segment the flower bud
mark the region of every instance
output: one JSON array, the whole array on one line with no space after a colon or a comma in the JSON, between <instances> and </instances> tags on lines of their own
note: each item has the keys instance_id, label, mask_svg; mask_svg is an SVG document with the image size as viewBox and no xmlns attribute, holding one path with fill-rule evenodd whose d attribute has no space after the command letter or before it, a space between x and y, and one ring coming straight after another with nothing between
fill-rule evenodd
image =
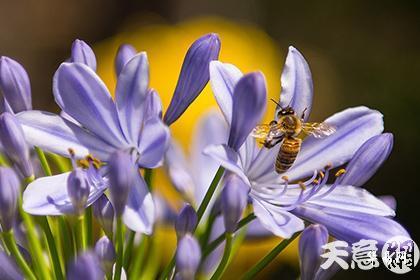
<instances>
[{"instance_id":1,"label":"flower bud","mask_svg":"<svg viewBox=\"0 0 420 280\"><path fill-rule=\"evenodd\" d=\"M104 274L100 267L100 263L98 257L92 252L88 251L81 254L77 258L74 262L69 265L67 276L66 278L69 280L77 280L81 279L88 280L98 280L104 278Z\"/></svg>"},{"instance_id":2,"label":"flower bud","mask_svg":"<svg viewBox=\"0 0 420 280\"><path fill-rule=\"evenodd\" d=\"M32 109L32 104L30 83L28 75L24 68L20 64L14 60L10 58L2 56L4 57L0 57L0 90L4 96L14 113Z\"/></svg>"},{"instance_id":3,"label":"flower bud","mask_svg":"<svg viewBox=\"0 0 420 280\"><path fill-rule=\"evenodd\" d=\"M192 234L195 229L197 225L197 220L198 220L196 212L193 207L189 204L186 204L181 210L176 220L175 221L175 227L176 233L178 238L181 238L188 233Z\"/></svg>"},{"instance_id":4,"label":"flower bud","mask_svg":"<svg viewBox=\"0 0 420 280\"><path fill-rule=\"evenodd\" d=\"M108 237L104 236L98 240L95 246L95 253L98 257L101 263L103 269L105 273L109 275L112 271L113 265L115 263L116 259L116 252L114 246Z\"/></svg>"},{"instance_id":5,"label":"flower bud","mask_svg":"<svg viewBox=\"0 0 420 280\"><path fill-rule=\"evenodd\" d=\"M71 52L71 62L75 62L84 64L88 66L93 70L96 71L97 64L95 55L93 51L89 45L83 41L78 39L77 39L73 42Z\"/></svg>"},{"instance_id":6,"label":"flower bud","mask_svg":"<svg viewBox=\"0 0 420 280\"><path fill-rule=\"evenodd\" d=\"M122 215L132 186L134 184L135 176L140 176L140 174L136 174L137 172L130 155L127 153L122 151L118 151L111 155L108 166L109 166L109 187L111 199L117 217Z\"/></svg>"},{"instance_id":7,"label":"flower bud","mask_svg":"<svg viewBox=\"0 0 420 280\"><path fill-rule=\"evenodd\" d=\"M115 58L115 70L118 77L123 68L127 62L137 54L137 52L135 48L131 45L127 44L124 44L119 47L117 54Z\"/></svg>"},{"instance_id":8,"label":"flower bud","mask_svg":"<svg viewBox=\"0 0 420 280\"><path fill-rule=\"evenodd\" d=\"M3 231L8 231L12 229L16 217L18 205L18 200L20 184L19 180L13 169L4 167L0 167L0 223Z\"/></svg>"},{"instance_id":9,"label":"flower bud","mask_svg":"<svg viewBox=\"0 0 420 280\"><path fill-rule=\"evenodd\" d=\"M3 146L4 151L7 155L17 166L22 173L24 177L28 178L34 175L34 171L30 159L30 154L28 145L25 138L23 130L15 116L10 113L6 112L0 115L0 140Z\"/></svg>"},{"instance_id":10,"label":"flower bud","mask_svg":"<svg viewBox=\"0 0 420 280\"><path fill-rule=\"evenodd\" d=\"M328 231L325 226L319 224L315 224L307 227L302 233L299 242L299 252L300 262L301 280L309 280L313 279L316 273L319 268L321 260L321 255L323 252L322 246L328 242Z\"/></svg>"},{"instance_id":11,"label":"flower bud","mask_svg":"<svg viewBox=\"0 0 420 280\"><path fill-rule=\"evenodd\" d=\"M93 204L93 213L95 217L107 236L111 238L113 234L114 209L112 205L105 194L102 194Z\"/></svg>"},{"instance_id":12,"label":"flower bud","mask_svg":"<svg viewBox=\"0 0 420 280\"><path fill-rule=\"evenodd\" d=\"M248 194L249 188L243 181L240 177L233 173L230 173L225 180L225 185L222 191L220 201L221 210L223 215L225 227L226 231L231 233L235 231L238 223L247 204L248 198Z\"/></svg>"},{"instance_id":13,"label":"flower bud","mask_svg":"<svg viewBox=\"0 0 420 280\"><path fill-rule=\"evenodd\" d=\"M176 256L176 264L178 273L177 277L183 280L191 280L195 279L195 276L199 266L201 258L201 250L197 240L189 234L188 234L183 237L179 240Z\"/></svg>"},{"instance_id":14,"label":"flower bud","mask_svg":"<svg viewBox=\"0 0 420 280\"><path fill-rule=\"evenodd\" d=\"M212 60L217 60L220 52L220 40L217 34L212 33L203 36L194 42L189 49L185 57L176 87L170 104L164 117L164 122L169 125L176 121L201 92L209 80L209 65Z\"/></svg>"},{"instance_id":15,"label":"flower bud","mask_svg":"<svg viewBox=\"0 0 420 280\"><path fill-rule=\"evenodd\" d=\"M75 214L79 215L83 214L90 192L90 186L87 173L79 168L72 171L69 176L67 180L67 191L74 208Z\"/></svg>"},{"instance_id":16,"label":"flower bud","mask_svg":"<svg viewBox=\"0 0 420 280\"><path fill-rule=\"evenodd\" d=\"M0 278L2 279L15 280L22 280L24 279L21 272L12 258L4 252L0 250Z\"/></svg>"}]
</instances>

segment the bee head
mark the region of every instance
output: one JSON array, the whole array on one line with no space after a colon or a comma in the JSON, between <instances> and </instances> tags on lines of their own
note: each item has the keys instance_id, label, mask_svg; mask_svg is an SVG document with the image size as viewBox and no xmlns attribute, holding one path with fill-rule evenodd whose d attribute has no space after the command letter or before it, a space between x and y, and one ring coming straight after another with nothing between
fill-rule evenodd
<instances>
[{"instance_id":1,"label":"bee head","mask_svg":"<svg viewBox=\"0 0 420 280\"><path fill-rule=\"evenodd\" d=\"M283 116L290 115L294 115L295 113L292 107L287 107L283 109L281 109L278 113L278 117Z\"/></svg>"}]
</instances>

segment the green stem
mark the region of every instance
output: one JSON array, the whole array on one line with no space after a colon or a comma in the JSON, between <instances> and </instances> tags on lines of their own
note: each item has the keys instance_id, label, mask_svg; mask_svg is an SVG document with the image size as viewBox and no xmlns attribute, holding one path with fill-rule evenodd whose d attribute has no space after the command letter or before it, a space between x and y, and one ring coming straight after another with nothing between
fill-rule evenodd
<instances>
[{"instance_id":1,"label":"green stem","mask_svg":"<svg viewBox=\"0 0 420 280\"><path fill-rule=\"evenodd\" d=\"M214 250L225 240L225 234L222 234L214 240L207 246L204 248L202 256L202 259L204 259ZM236 229L235 232L242 228L248 224L256 218L256 216L252 213L247 216L239 221Z\"/></svg>"},{"instance_id":2,"label":"green stem","mask_svg":"<svg viewBox=\"0 0 420 280\"><path fill-rule=\"evenodd\" d=\"M243 275L241 279L243 280L254 279L254 277L273 261L300 233L301 232L297 232L289 239L282 240L275 248L264 257L255 265Z\"/></svg>"},{"instance_id":3,"label":"green stem","mask_svg":"<svg viewBox=\"0 0 420 280\"><path fill-rule=\"evenodd\" d=\"M226 241L223 255L221 260L214 274L213 275L210 280L219 280L223 274L227 266L230 256L232 247L233 233L226 233L225 235L226 237Z\"/></svg>"},{"instance_id":4,"label":"green stem","mask_svg":"<svg viewBox=\"0 0 420 280\"><path fill-rule=\"evenodd\" d=\"M134 241L136 232L130 230L128 238L124 252L123 266L128 272L128 266L129 266L132 253L133 249Z\"/></svg>"},{"instance_id":5,"label":"green stem","mask_svg":"<svg viewBox=\"0 0 420 280\"><path fill-rule=\"evenodd\" d=\"M34 148L37 154L41 164L41 166L45 174L45 175L50 176L52 175L52 173L49 165L45 155L43 151L38 147L36 147Z\"/></svg>"},{"instance_id":6,"label":"green stem","mask_svg":"<svg viewBox=\"0 0 420 280\"><path fill-rule=\"evenodd\" d=\"M222 178L225 169L224 168L220 166L215 175L198 209L197 214L198 219L197 221L197 225L199 224L210 202L213 195L216 190L221 178ZM164 280L162 279L167 279L169 275L172 271L175 265L175 254L174 254L171 260L165 268L161 275L159 279Z\"/></svg>"},{"instance_id":7,"label":"green stem","mask_svg":"<svg viewBox=\"0 0 420 280\"><path fill-rule=\"evenodd\" d=\"M114 280L120 280L121 276L123 260L124 248L123 226L123 225L121 217L117 217L116 238L117 256L115 272L114 276Z\"/></svg>"},{"instance_id":8,"label":"green stem","mask_svg":"<svg viewBox=\"0 0 420 280\"><path fill-rule=\"evenodd\" d=\"M20 251L16 243L16 241L13 235L13 231L9 231L7 232L3 232L3 235L5 243L12 256L14 256L15 259L17 263L24 273L28 279L35 280L36 280L36 278L31 269L25 260Z\"/></svg>"},{"instance_id":9,"label":"green stem","mask_svg":"<svg viewBox=\"0 0 420 280\"><path fill-rule=\"evenodd\" d=\"M204 197L202 202L199 207L197 212L198 220L197 225L199 224L205 212L218 185L220 180L222 177L224 172L224 168L223 167L219 167Z\"/></svg>"},{"instance_id":10,"label":"green stem","mask_svg":"<svg viewBox=\"0 0 420 280\"><path fill-rule=\"evenodd\" d=\"M93 246L93 232L92 215L92 207L90 206L91 207L87 207L85 211L84 226L84 231L85 243L87 247L89 247Z\"/></svg>"},{"instance_id":11,"label":"green stem","mask_svg":"<svg viewBox=\"0 0 420 280\"><path fill-rule=\"evenodd\" d=\"M85 240L86 240L85 235L84 222L84 218L82 215L80 216L75 217L74 226L75 229L74 234L75 235L74 238L75 238L77 251L80 252L86 249L86 245Z\"/></svg>"},{"instance_id":12,"label":"green stem","mask_svg":"<svg viewBox=\"0 0 420 280\"><path fill-rule=\"evenodd\" d=\"M207 245L215 219L216 219L216 215L212 215L210 214L207 221L206 226L203 233L201 235L199 239L201 248L203 248Z\"/></svg>"},{"instance_id":13,"label":"green stem","mask_svg":"<svg viewBox=\"0 0 420 280\"><path fill-rule=\"evenodd\" d=\"M140 273L142 270L144 261L146 256L149 249L151 239L150 236L144 235L143 234L143 238L140 244L135 253L136 253L133 259L136 262L134 262L132 270L131 269L130 279L139 279Z\"/></svg>"},{"instance_id":14,"label":"green stem","mask_svg":"<svg viewBox=\"0 0 420 280\"><path fill-rule=\"evenodd\" d=\"M68 159L62 157L56 154L50 153L47 154L48 159L52 161L61 173L64 173L72 169L68 161Z\"/></svg>"},{"instance_id":15,"label":"green stem","mask_svg":"<svg viewBox=\"0 0 420 280\"><path fill-rule=\"evenodd\" d=\"M151 182L152 184L153 175L153 171L152 169L146 168L144 171L144 179L149 188L149 191L152 191L152 186Z\"/></svg>"},{"instance_id":16,"label":"green stem","mask_svg":"<svg viewBox=\"0 0 420 280\"><path fill-rule=\"evenodd\" d=\"M71 257L75 255L73 243L71 235L71 232L64 217L59 215L58 220L58 224L59 232L61 232L60 236L62 243L62 247L64 258L64 263L66 264L70 261Z\"/></svg>"},{"instance_id":17,"label":"green stem","mask_svg":"<svg viewBox=\"0 0 420 280\"><path fill-rule=\"evenodd\" d=\"M38 272L41 279L51 279L50 275L48 271L48 267L43 254L41 245L40 240L37 235L35 230L35 226L32 219L30 215L25 212L22 208L21 204L21 200L19 200L19 207L20 213L27 230L28 243L32 256L36 261Z\"/></svg>"},{"instance_id":18,"label":"green stem","mask_svg":"<svg viewBox=\"0 0 420 280\"><path fill-rule=\"evenodd\" d=\"M58 252L52 232L48 221L46 217L39 217L39 223L45 234L47 241L48 247L52 261L53 268L56 279L60 280L64 279L59 256Z\"/></svg>"}]
</instances>

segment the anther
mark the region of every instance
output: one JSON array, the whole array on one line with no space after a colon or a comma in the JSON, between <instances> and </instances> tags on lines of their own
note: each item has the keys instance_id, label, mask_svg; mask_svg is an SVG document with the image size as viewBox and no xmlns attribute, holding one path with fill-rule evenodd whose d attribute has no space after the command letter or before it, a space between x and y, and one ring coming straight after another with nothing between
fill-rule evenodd
<instances>
[{"instance_id":1,"label":"anther","mask_svg":"<svg viewBox=\"0 0 420 280\"><path fill-rule=\"evenodd\" d=\"M303 182L299 181L298 183L300 187L302 190L306 190L306 186Z\"/></svg>"},{"instance_id":2,"label":"anther","mask_svg":"<svg viewBox=\"0 0 420 280\"><path fill-rule=\"evenodd\" d=\"M325 177L325 176L324 172L320 171L319 174L319 175L321 179Z\"/></svg>"},{"instance_id":3,"label":"anther","mask_svg":"<svg viewBox=\"0 0 420 280\"><path fill-rule=\"evenodd\" d=\"M77 161L78 166L83 168L85 169L89 168L89 163L86 159L82 159Z\"/></svg>"},{"instance_id":4,"label":"anther","mask_svg":"<svg viewBox=\"0 0 420 280\"><path fill-rule=\"evenodd\" d=\"M318 179L314 179L313 182L314 185L318 185L319 184L319 180Z\"/></svg>"},{"instance_id":5,"label":"anther","mask_svg":"<svg viewBox=\"0 0 420 280\"><path fill-rule=\"evenodd\" d=\"M282 176L281 179L282 179L286 182L290 181L288 180L290 179L286 176Z\"/></svg>"},{"instance_id":6,"label":"anther","mask_svg":"<svg viewBox=\"0 0 420 280\"><path fill-rule=\"evenodd\" d=\"M338 177L346 173L346 170L345 169L341 169L337 171L335 175L337 177Z\"/></svg>"},{"instance_id":7,"label":"anther","mask_svg":"<svg viewBox=\"0 0 420 280\"><path fill-rule=\"evenodd\" d=\"M325 169L329 169L332 168L332 164L330 163L328 163L325 167Z\"/></svg>"}]
</instances>

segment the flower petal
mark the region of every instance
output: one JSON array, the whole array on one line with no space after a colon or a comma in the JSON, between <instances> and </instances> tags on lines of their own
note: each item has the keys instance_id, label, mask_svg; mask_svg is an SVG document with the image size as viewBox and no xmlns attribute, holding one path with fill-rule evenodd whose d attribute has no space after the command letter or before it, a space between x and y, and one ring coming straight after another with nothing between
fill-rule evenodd
<instances>
[{"instance_id":1,"label":"flower petal","mask_svg":"<svg viewBox=\"0 0 420 280\"><path fill-rule=\"evenodd\" d=\"M239 80L243 75L241 71L237 67L232 64L227 63L223 63L219 61L212 61L210 64L210 81L213 93L218 104L226 120L230 125L232 117L232 103L234 88Z\"/></svg>"},{"instance_id":2,"label":"flower petal","mask_svg":"<svg viewBox=\"0 0 420 280\"><path fill-rule=\"evenodd\" d=\"M357 187L346 185L339 185L330 193L324 197L318 199L315 197L310 199L307 203L322 206L322 207L338 209L345 211L350 211L357 212L374 215L385 216L395 216L395 212L386 204L364 189ZM325 192L328 192L328 186L327 186L318 193L321 195Z\"/></svg>"},{"instance_id":3,"label":"flower petal","mask_svg":"<svg viewBox=\"0 0 420 280\"><path fill-rule=\"evenodd\" d=\"M264 202L257 199L253 199L254 214L255 214L263 226L274 234L280 237L285 238L289 238L296 232L300 231L304 229L304 224L302 220L294 215L288 212L282 210Z\"/></svg>"},{"instance_id":4,"label":"flower petal","mask_svg":"<svg viewBox=\"0 0 420 280\"><path fill-rule=\"evenodd\" d=\"M152 196L149 192L146 184L143 178L139 175L140 176L136 176L135 184L132 188L123 214L123 220L127 227L134 231L139 232L146 234L152 234L153 226L155 218L155 206L153 201Z\"/></svg>"},{"instance_id":5,"label":"flower petal","mask_svg":"<svg viewBox=\"0 0 420 280\"><path fill-rule=\"evenodd\" d=\"M189 49L185 57L176 87L172 99L164 117L164 121L168 126L175 122L196 98L201 92L209 80L209 63L214 60L218 59L220 48L220 41L217 34L212 33L203 36L194 42Z\"/></svg>"},{"instance_id":6,"label":"flower petal","mask_svg":"<svg viewBox=\"0 0 420 280\"><path fill-rule=\"evenodd\" d=\"M77 158L81 158L84 157L90 153L101 159L107 159L110 153L111 153L116 149L85 130L66 120L57 115L46 112L38 111L26 111L18 114L17 117L25 133L25 137L30 144L37 146L46 151L59 154L66 157L69 156L69 148L73 149Z\"/></svg>"},{"instance_id":7,"label":"flower petal","mask_svg":"<svg viewBox=\"0 0 420 280\"><path fill-rule=\"evenodd\" d=\"M346 173L338 179L341 184L346 184L356 186L362 186L372 177L388 157L391 152L393 145L393 135L390 133L386 133L372 137L361 146L357 151L349 163L346 168Z\"/></svg>"},{"instance_id":8,"label":"flower petal","mask_svg":"<svg viewBox=\"0 0 420 280\"><path fill-rule=\"evenodd\" d=\"M255 127L262 117L266 106L266 84L264 76L261 72L255 72L246 75L241 78L236 85L234 91L232 107L232 121L229 136L228 145L237 151L245 141L253 128Z\"/></svg>"},{"instance_id":9,"label":"flower petal","mask_svg":"<svg viewBox=\"0 0 420 280\"><path fill-rule=\"evenodd\" d=\"M163 111L162 107L162 103L160 98L158 94L155 89L150 89L147 94L145 102L145 112L144 114L146 119L147 119L151 117L158 117L160 120L162 117L162 111Z\"/></svg>"},{"instance_id":10,"label":"flower petal","mask_svg":"<svg viewBox=\"0 0 420 280\"><path fill-rule=\"evenodd\" d=\"M238 153L226 145L210 145L204 149L203 153L209 156L218 163L225 168L235 173L245 182L250 186L250 182L244 172Z\"/></svg>"},{"instance_id":11,"label":"flower petal","mask_svg":"<svg viewBox=\"0 0 420 280\"><path fill-rule=\"evenodd\" d=\"M301 150L294 164L291 169L282 175L288 176L290 180L296 180L311 175L314 171L323 169L326 165L330 164L334 167L342 165L352 158L354 154L363 143L372 137L379 134L383 131L383 115L379 112L362 106L345 110L333 115L324 121L336 128L336 132L328 137L320 139L309 137L304 140ZM271 174L271 176L278 177L278 174Z\"/></svg>"},{"instance_id":12,"label":"flower petal","mask_svg":"<svg viewBox=\"0 0 420 280\"><path fill-rule=\"evenodd\" d=\"M115 58L115 69L117 76L118 77L126 63L130 60L135 56L137 52L135 48L131 45L127 44L124 44L119 47L117 54Z\"/></svg>"},{"instance_id":13,"label":"flower petal","mask_svg":"<svg viewBox=\"0 0 420 280\"><path fill-rule=\"evenodd\" d=\"M189 169L188 163L183 151L180 145L172 139L165 154L165 166L172 183L177 191L187 198L194 198L195 189L196 189L194 181L192 178L192 173Z\"/></svg>"},{"instance_id":14,"label":"flower petal","mask_svg":"<svg viewBox=\"0 0 420 280\"><path fill-rule=\"evenodd\" d=\"M193 142L190 152L191 156L191 170L195 184L195 198L197 203L201 203L204 196L220 165L210 157L202 152L208 146L214 144L221 144L226 143L228 135L228 129L226 122L218 111L212 110L204 115L198 122L194 131Z\"/></svg>"},{"instance_id":15,"label":"flower petal","mask_svg":"<svg viewBox=\"0 0 420 280\"><path fill-rule=\"evenodd\" d=\"M97 62L96 61L96 57L93 51L89 45L85 42L81 40L77 39L73 42L72 46L71 57L71 62L76 62L84 64L91 68L94 71L96 71Z\"/></svg>"},{"instance_id":16,"label":"flower petal","mask_svg":"<svg viewBox=\"0 0 420 280\"><path fill-rule=\"evenodd\" d=\"M121 127L127 139L133 144L137 143L144 116L144 106L149 83L149 66L146 53L142 52L134 57L128 62L126 63L118 77L118 80L116 88L116 104Z\"/></svg>"},{"instance_id":17,"label":"flower petal","mask_svg":"<svg viewBox=\"0 0 420 280\"><path fill-rule=\"evenodd\" d=\"M407 232L400 224L388 217L367 214L363 213L339 210L312 204L303 204L291 212L300 217L313 223L317 223L322 224L327 227L329 233L339 240L342 240L351 243L357 242L363 239L372 239L378 241L378 248L382 247L387 240L394 236L400 235L405 236L410 236Z\"/></svg>"},{"instance_id":18,"label":"flower petal","mask_svg":"<svg viewBox=\"0 0 420 280\"><path fill-rule=\"evenodd\" d=\"M141 134L139 141L138 150L140 154L138 164L142 167L150 168L154 168L161 165L163 160L164 155L169 143L170 137L170 133L168 127L162 122L160 118L156 117L152 117L145 121Z\"/></svg>"},{"instance_id":19,"label":"flower petal","mask_svg":"<svg viewBox=\"0 0 420 280\"><path fill-rule=\"evenodd\" d=\"M290 46L281 78L281 91L279 104L284 108L288 106L292 107L296 113L300 116L306 108L304 121L308 119L312 107L313 91L313 86L311 74L309 67L303 56L298 50L291 46ZM278 112L282 108L276 108L276 117Z\"/></svg>"},{"instance_id":20,"label":"flower petal","mask_svg":"<svg viewBox=\"0 0 420 280\"><path fill-rule=\"evenodd\" d=\"M76 63L62 63L54 75L53 88L55 99L58 105L68 114L93 133L112 145L119 147L127 145L125 140L122 134L115 105L109 92L103 83L93 70L84 64Z\"/></svg>"},{"instance_id":21,"label":"flower petal","mask_svg":"<svg viewBox=\"0 0 420 280\"><path fill-rule=\"evenodd\" d=\"M67 179L70 173L70 172L62 174L40 178L29 184L23 194L23 209L28 213L34 215L59 215L73 213L73 206L67 193ZM91 187L90 195L87 201L87 206L88 206L98 199L106 189L105 184L98 184Z\"/></svg>"}]
</instances>

